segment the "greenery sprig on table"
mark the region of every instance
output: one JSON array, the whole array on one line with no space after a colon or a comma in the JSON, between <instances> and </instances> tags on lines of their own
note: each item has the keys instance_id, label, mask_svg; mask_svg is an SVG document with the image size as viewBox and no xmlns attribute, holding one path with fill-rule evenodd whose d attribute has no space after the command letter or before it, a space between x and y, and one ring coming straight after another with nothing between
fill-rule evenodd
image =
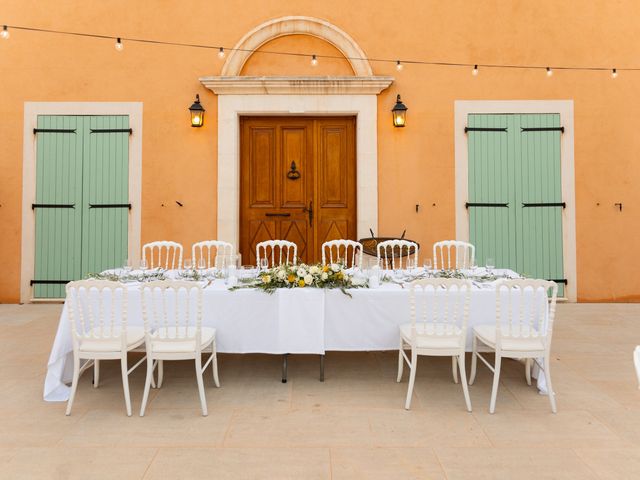
<instances>
[{"instance_id":1,"label":"greenery sprig on table","mask_svg":"<svg viewBox=\"0 0 640 480\"><path fill-rule=\"evenodd\" d=\"M113 271L109 271L98 273L91 273L86 276L87 279L106 280L125 283L132 283L136 282L140 283L166 279L165 271L161 269L145 271L139 273L135 272L119 273Z\"/></svg>"},{"instance_id":2,"label":"greenery sprig on table","mask_svg":"<svg viewBox=\"0 0 640 480\"><path fill-rule=\"evenodd\" d=\"M317 264L311 265L304 264L292 265L287 264L261 271L256 278L244 279L240 280L241 284L230 288L234 290L245 288L255 288L270 294L281 288L309 288L340 289L346 296L351 296L347 289L367 287L368 283L366 279L353 277L346 272L344 265L335 263L328 265Z\"/></svg>"}]
</instances>

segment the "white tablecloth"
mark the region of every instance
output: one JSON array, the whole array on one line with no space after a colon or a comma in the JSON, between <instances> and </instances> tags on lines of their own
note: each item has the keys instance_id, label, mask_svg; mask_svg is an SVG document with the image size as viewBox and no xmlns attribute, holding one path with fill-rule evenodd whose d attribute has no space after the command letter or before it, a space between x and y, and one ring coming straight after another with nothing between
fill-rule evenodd
<instances>
[{"instance_id":1,"label":"white tablecloth","mask_svg":"<svg viewBox=\"0 0 640 480\"><path fill-rule=\"evenodd\" d=\"M385 283L377 289L350 289L351 298L338 290L306 289L280 289L271 295L252 289L229 291L220 279L203 290L203 326L217 328L217 351L224 353L266 353L271 354L294 353L320 354L331 350L360 351L392 350L398 348L399 340L398 325L408 322L408 290L396 284ZM72 375L72 342L66 304L63 310L49 360L43 396L48 401L63 401L68 399L69 391L68 383ZM495 324L495 288L474 288L471 294L468 324L467 350L471 351L473 325ZM142 326L140 284L130 284L128 288L128 325Z\"/></svg>"}]
</instances>

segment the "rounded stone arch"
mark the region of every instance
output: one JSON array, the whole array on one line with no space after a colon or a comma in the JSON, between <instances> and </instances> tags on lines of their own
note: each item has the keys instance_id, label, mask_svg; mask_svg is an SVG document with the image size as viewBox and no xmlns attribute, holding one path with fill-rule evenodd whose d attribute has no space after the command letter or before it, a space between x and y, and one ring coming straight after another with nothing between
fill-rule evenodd
<instances>
[{"instance_id":1,"label":"rounded stone arch","mask_svg":"<svg viewBox=\"0 0 640 480\"><path fill-rule=\"evenodd\" d=\"M245 34L230 53L221 71L221 76L239 76L245 64L253 52L269 41L283 36L294 35L308 35L317 37L329 43L338 49L349 62L356 77L368 77L373 75L372 69L363 51L351 36L336 26L324 20L306 16L285 16L265 22Z\"/></svg>"}]
</instances>

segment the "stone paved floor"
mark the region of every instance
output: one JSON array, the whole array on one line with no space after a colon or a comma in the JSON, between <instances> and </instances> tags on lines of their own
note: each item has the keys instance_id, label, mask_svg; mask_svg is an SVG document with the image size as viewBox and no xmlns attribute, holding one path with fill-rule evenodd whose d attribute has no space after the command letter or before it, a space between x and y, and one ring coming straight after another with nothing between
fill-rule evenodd
<instances>
[{"instance_id":1,"label":"stone paved floor","mask_svg":"<svg viewBox=\"0 0 640 480\"><path fill-rule=\"evenodd\" d=\"M504 366L495 416L487 414L491 373L480 366L477 383L470 388L474 411L466 413L461 388L451 382L449 359L420 359L412 411L402 409L408 381L395 383L396 353L328 353L326 361L326 382L317 382L317 356L291 356L288 384L280 383L280 358L266 355L219 355L222 388L216 390L209 375L205 384L210 416L201 418L191 362L165 363L165 383L160 391L153 391L146 418L125 416L118 362L103 362L100 388L92 389L90 372L81 381L72 416L64 417L64 403L47 403L42 400L43 378L60 310L60 305L0 305L0 423L0 478L157 479L199 478L384 479L489 479L640 478L640 398L632 363L632 348L640 342L640 305L560 305L554 338L552 369L559 411L551 415L547 398L525 383L522 365L508 360ZM139 409L143 384L143 370L132 373L131 386L134 411Z\"/></svg>"}]
</instances>

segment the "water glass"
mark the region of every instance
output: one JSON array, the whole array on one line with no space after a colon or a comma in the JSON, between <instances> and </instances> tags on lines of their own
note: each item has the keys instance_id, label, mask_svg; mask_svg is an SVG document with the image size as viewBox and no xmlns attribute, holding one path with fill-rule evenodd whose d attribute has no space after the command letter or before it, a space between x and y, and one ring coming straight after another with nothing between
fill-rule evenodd
<instances>
[{"instance_id":1,"label":"water glass","mask_svg":"<svg viewBox=\"0 0 640 480\"><path fill-rule=\"evenodd\" d=\"M183 267L185 270L189 270L192 269L192 261L190 258L186 258L183 263Z\"/></svg>"},{"instance_id":2,"label":"water glass","mask_svg":"<svg viewBox=\"0 0 640 480\"><path fill-rule=\"evenodd\" d=\"M428 272L432 270L432 260L429 258L423 260L423 268L425 272Z\"/></svg>"},{"instance_id":3,"label":"water glass","mask_svg":"<svg viewBox=\"0 0 640 480\"><path fill-rule=\"evenodd\" d=\"M268 270L269 266L269 263L267 258L261 258L258 266L261 271L263 271Z\"/></svg>"},{"instance_id":4,"label":"water glass","mask_svg":"<svg viewBox=\"0 0 640 480\"><path fill-rule=\"evenodd\" d=\"M129 259L125 259L123 266L123 270L126 274L127 273L131 272L132 268L131 261L130 263Z\"/></svg>"},{"instance_id":5,"label":"water glass","mask_svg":"<svg viewBox=\"0 0 640 480\"><path fill-rule=\"evenodd\" d=\"M207 267L206 261L205 261L204 257L200 257L198 261L197 267L201 270L205 270Z\"/></svg>"},{"instance_id":6,"label":"water glass","mask_svg":"<svg viewBox=\"0 0 640 480\"><path fill-rule=\"evenodd\" d=\"M139 268L143 271L147 270L148 266L146 259L142 258L140 261Z\"/></svg>"},{"instance_id":7,"label":"water glass","mask_svg":"<svg viewBox=\"0 0 640 480\"><path fill-rule=\"evenodd\" d=\"M237 270L239 270L241 268L242 264L242 257L240 253L237 253L235 257L235 265Z\"/></svg>"}]
</instances>

